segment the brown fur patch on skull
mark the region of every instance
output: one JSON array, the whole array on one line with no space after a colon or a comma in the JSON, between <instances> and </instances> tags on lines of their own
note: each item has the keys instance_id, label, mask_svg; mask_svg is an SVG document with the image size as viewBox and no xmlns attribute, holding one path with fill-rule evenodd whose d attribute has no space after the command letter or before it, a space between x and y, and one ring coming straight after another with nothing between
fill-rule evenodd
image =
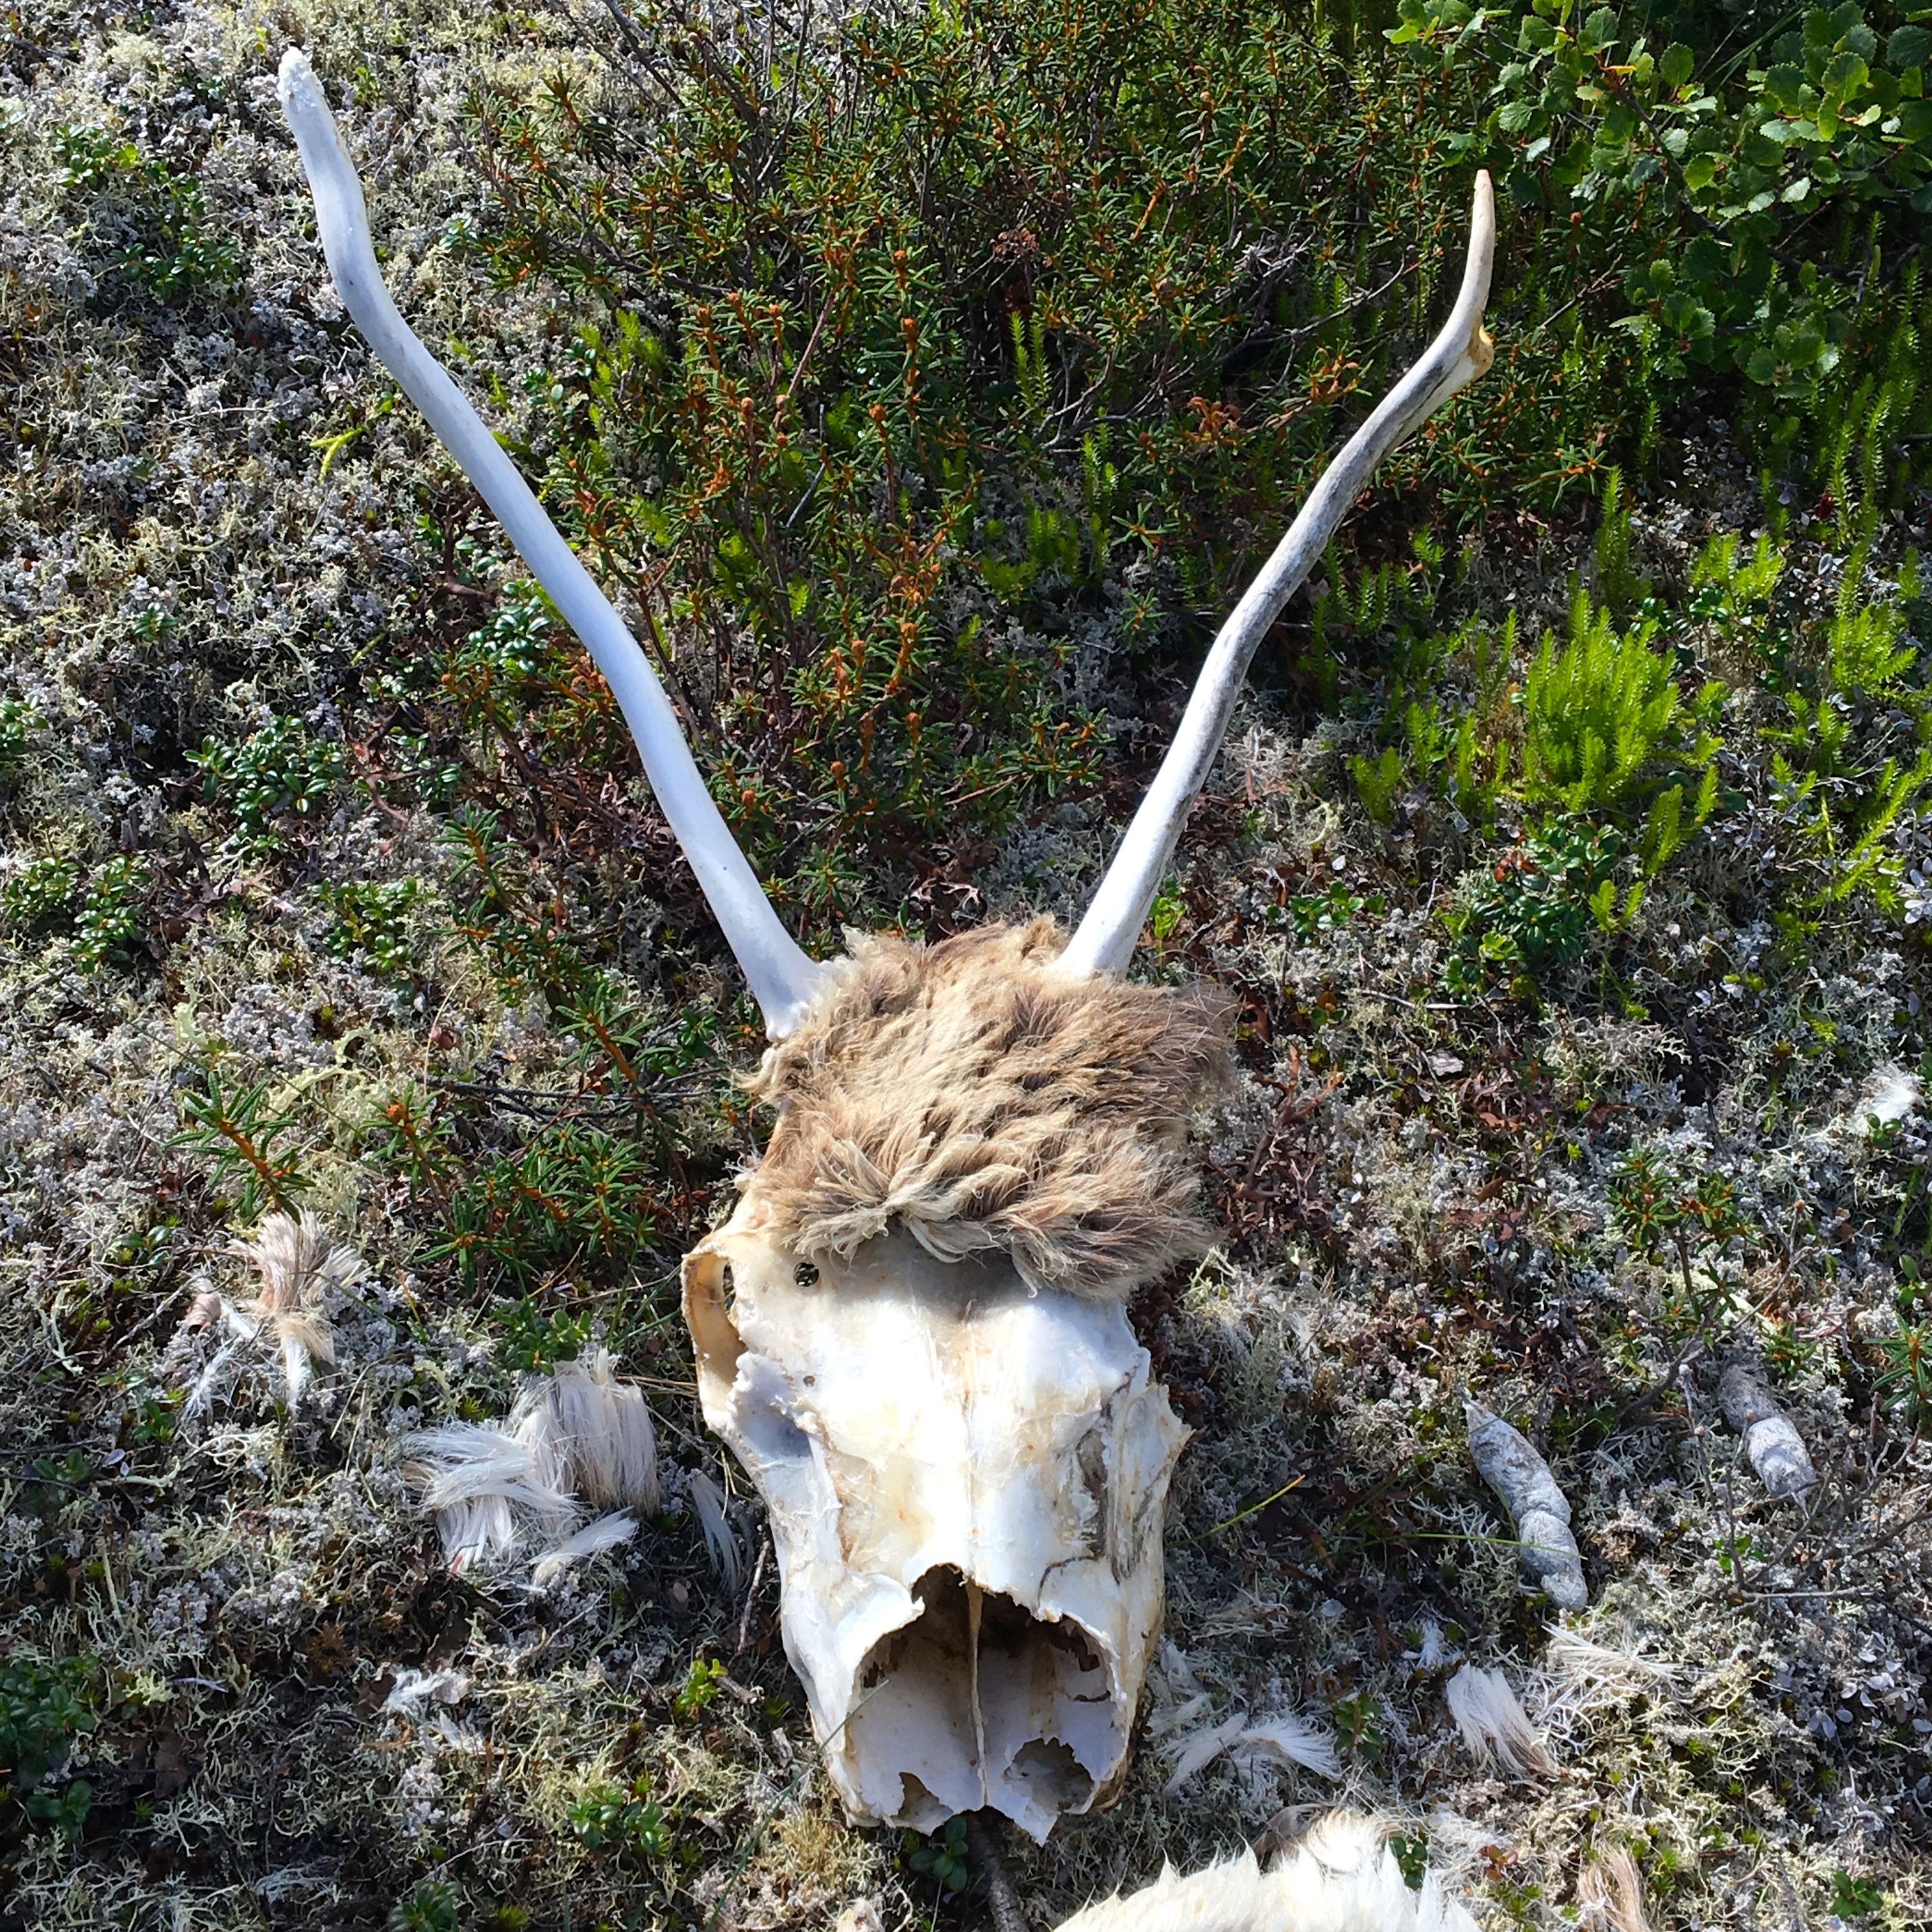
<instances>
[{"instance_id":1,"label":"brown fur patch on skull","mask_svg":"<svg viewBox=\"0 0 1932 1932\"><path fill-rule=\"evenodd\" d=\"M746 1204L768 1231L802 1258L842 1256L896 1224L942 1260L1004 1250L1028 1283L1090 1296L1122 1296L1210 1245L1214 1232L1198 1213L1197 1173L1185 1145L1190 1114L1227 1070L1232 1001L1214 987L1149 987L1112 976L1060 979L1048 971L1065 940L1055 922L1046 918L985 928L931 944L856 934L836 977L795 1032L769 1050L748 1087L780 1116L761 1163L746 1181Z\"/></svg>"}]
</instances>

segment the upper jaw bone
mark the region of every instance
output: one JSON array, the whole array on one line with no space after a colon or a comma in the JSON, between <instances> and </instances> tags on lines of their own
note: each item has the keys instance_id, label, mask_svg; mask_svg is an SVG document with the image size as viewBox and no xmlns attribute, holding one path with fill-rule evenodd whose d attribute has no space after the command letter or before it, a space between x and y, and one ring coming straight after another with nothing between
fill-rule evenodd
<instances>
[{"instance_id":1,"label":"upper jaw bone","mask_svg":"<svg viewBox=\"0 0 1932 1932\"><path fill-rule=\"evenodd\" d=\"M1104 1802L1120 1774L1162 1604L1161 1528L1168 1478L1185 1438L1118 1302L1030 1291L1006 1258L942 1263L904 1233L889 1234L808 1270L746 1208L686 1259L684 1290L706 1421L730 1444L767 1502L780 1568L783 1639L807 1694L832 1780L855 1819L929 1830L952 1814L992 1806L1042 1841L1059 1814Z\"/></svg>"}]
</instances>

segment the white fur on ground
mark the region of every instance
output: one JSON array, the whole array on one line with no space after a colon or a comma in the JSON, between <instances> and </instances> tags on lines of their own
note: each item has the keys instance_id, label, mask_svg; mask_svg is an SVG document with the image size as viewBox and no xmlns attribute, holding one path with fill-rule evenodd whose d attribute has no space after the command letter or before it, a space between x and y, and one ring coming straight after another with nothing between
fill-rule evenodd
<instances>
[{"instance_id":1,"label":"white fur on ground","mask_svg":"<svg viewBox=\"0 0 1932 1932\"><path fill-rule=\"evenodd\" d=\"M1484 1764L1495 1764L1512 1775L1546 1773L1553 1768L1546 1748L1502 1672L1465 1664L1449 1682L1444 1693L1449 1711L1471 1753Z\"/></svg>"},{"instance_id":2,"label":"white fur on ground","mask_svg":"<svg viewBox=\"0 0 1932 1932\"><path fill-rule=\"evenodd\" d=\"M400 1443L404 1471L434 1515L446 1557L454 1571L508 1556L531 1533L553 1540L536 1581L544 1587L573 1562L625 1540L637 1528L634 1516L621 1515L628 1529L620 1533L614 1526L625 1509L656 1510L660 1501L654 1426L642 1390L616 1378L608 1352L593 1348L578 1360L525 1378L506 1427L458 1424L414 1432ZM580 1531L586 1502L604 1511L602 1523Z\"/></svg>"},{"instance_id":3,"label":"white fur on ground","mask_svg":"<svg viewBox=\"0 0 1932 1932\"><path fill-rule=\"evenodd\" d=\"M1174 1764L1164 1790L1169 1796L1179 1790L1225 1754L1239 1764L1272 1760L1300 1767L1328 1779L1340 1777L1342 1766L1332 1737L1296 1714L1287 1712L1253 1719L1244 1713L1188 1732L1175 1741Z\"/></svg>"},{"instance_id":4,"label":"white fur on ground","mask_svg":"<svg viewBox=\"0 0 1932 1932\"><path fill-rule=\"evenodd\" d=\"M574 1564L590 1556L628 1542L636 1535L638 1526L635 1518L626 1511L601 1516L540 1556L532 1568L532 1582L540 1589L547 1588Z\"/></svg>"},{"instance_id":5,"label":"white fur on ground","mask_svg":"<svg viewBox=\"0 0 1932 1932\"><path fill-rule=\"evenodd\" d=\"M1252 1853L1185 1878L1167 1868L1154 1885L1089 1907L1064 1922L1058 1932L1475 1932L1474 1921L1430 1874L1419 1892L1411 1889L1379 1827L1370 1820L1338 1814L1321 1822L1274 1870L1263 1873Z\"/></svg>"}]
</instances>

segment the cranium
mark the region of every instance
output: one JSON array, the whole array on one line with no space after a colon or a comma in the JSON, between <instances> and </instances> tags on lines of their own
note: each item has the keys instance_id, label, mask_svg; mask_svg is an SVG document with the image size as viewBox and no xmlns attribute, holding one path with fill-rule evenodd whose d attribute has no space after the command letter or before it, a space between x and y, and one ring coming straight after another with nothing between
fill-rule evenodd
<instances>
[{"instance_id":1,"label":"cranium","mask_svg":"<svg viewBox=\"0 0 1932 1932\"><path fill-rule=\"evenodd\" d=\"M291 51L280 81L337 290L368 341L468 475L608 681L634 735L652 789L743 971L775 1043L757 1080L779 1122L732 1218L687 1259L685 1294L706 1419L733 1448L767 1504L782 1574L784 1640L807 1693L830 1774L854 1818L925 1828L990 1804L1042 1839L1059 1815L1102 1802L1118 1780L1162 1606L1162 1523L1170 1473L1184 1438L1124 1313L1132 1288L1203 1244L1184 1148L1187 1112L1220 1062L1220 1002L1210 994L1135 986L1124 976L1160 878L1218 748L1253 652L1386 452L1490 364L1483 324L1495 238L1490 181L1478 175L1466 268L1454 310L1434 340L1339 454L1217 637L1168 755L1071 938L1042 921L922 947L874 940L830 964L812 961L788 934L727 829L647 658L460 391L403 321L380 277L358 182L308 62Z\"/></svg>"}]
</instances>

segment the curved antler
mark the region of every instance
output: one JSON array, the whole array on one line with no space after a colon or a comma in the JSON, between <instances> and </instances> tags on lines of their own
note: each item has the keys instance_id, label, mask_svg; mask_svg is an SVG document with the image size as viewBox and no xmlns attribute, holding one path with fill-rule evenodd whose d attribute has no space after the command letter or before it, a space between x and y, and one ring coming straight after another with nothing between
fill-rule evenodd
<instances>
[{"instance_id":1,"label":"curved antler","mask_svg":"<svg viewBox=\"0 0 1932 1932\"><path fill-rule=\"evenodd\" d=\"M1194 800L1208 774L1254 652L1284 604L1319 559L1355 497L1384 456L1464 386L1490 367L1494 345L1482 326L1494 262L1495 216L1491 178L1485 171L1477 176L1466 271L1455 308L1424 356L1409 369L1325 470L1285 537L1224 623L1208 656L1174 740L1072 938L1054 968L1068 975L1125 969Z\"/></svg>"},{"instance_id":2,"label":"curved antler","mask_svg":"<svg viewBox=\"0 0 1932 1932\"><path fill-rule=\"evenodd\" d=\"M626 718L654 793L742 970L773 1038L788 1034L814 995L822 972L787 933L711 798L662 686L638 644L470 404L400 316L375 261L362 188L309 62L292 48L280 64L278 92L311 188L322 244L338 293L362 334L492 509L538 582L590 651Z\"/></svg>"}]
</instances>

